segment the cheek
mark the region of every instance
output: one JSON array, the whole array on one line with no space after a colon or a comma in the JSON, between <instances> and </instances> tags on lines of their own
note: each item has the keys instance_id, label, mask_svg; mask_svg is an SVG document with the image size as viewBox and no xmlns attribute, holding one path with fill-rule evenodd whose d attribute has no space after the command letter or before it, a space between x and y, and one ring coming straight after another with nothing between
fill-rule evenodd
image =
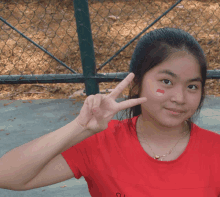
<instances>
[{"instance_id":1,"label":"cheek","mask_svg":"<svg viewBox=\"0 0 220 197\"><path fill-rule=\"evenodd\" d=\"M191 109L192 107L192 110L196 110L198 107L200 102L201 96L200 94L194 94L190 95L190 97L188 98L188 102Z\"/></svg>"},{"instance_id":2,"label":"cheek","mask_svg":"<svg viewBox=\"0 0 220 197\"><path fill-rule=\"evenodd\" d=\"M157 89L156 92L157 96L163 96L165 93L165 91L161 89Z\"/></svg>"},{"instance_id":3,"label":"cheek","mask_svg":"<svg viewBox=\"0 0 220 197\"><path fill-rule=\"evenodd\" d=\"M164 96L165 92L163 89L159 89L155 81L154 83L150 78L148 81L150 88L151 93L154 95L158 97Z\"/></svg>"}]
</instances>

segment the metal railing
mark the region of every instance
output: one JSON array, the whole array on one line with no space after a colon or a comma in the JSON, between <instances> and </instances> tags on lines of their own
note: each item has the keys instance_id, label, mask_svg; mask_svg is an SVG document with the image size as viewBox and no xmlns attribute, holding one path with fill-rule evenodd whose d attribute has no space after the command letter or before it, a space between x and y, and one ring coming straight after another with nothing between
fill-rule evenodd
<instances>
[{"instance_id":1,"label":"metal railing","mask_svg":"<svg viewBox=\"0 0 220 197\"><path fill-rule=\"evenodd\" d=\"M112 26L117 27L116 21L120 21L120 12L114 11L107 13L105 17L101 16L102 12L102 5L109 6L110 12L114 5L125 5L118 10L123 10L130 1L105 1L101 0L97 1L93 0L89 1L85 0L63 1L64 4L56 6L56 10L52 5L52 0L43 2L37 0L29 2L24 0L22 1L4 1L0 2L0 25L1 29L0 38L0 58L4 61L0 62L1 72L3 73L0 77L0 84L22 84L45 83L85 83L86 96L99 93L99 83L103 82L122 81L128 74L128 72L97 73L117 57L144 33L163 19L169 20L169 12L176 12L177 6L184 0L172 1L162 1L161 5L165 2L166 6L153 13L149 8L153 6L158 7L153 1L136 1L136 7L131 7L134 11L139 4L143 5L145 10L152 14L151 19L144 23L145 27L135 34L130 34L131 40L127 38L129 34L125 36L128 44L118 45L116 51L111 51L112 55L104 61L100 58L99 62L105 62L99 64L98 69L95 56L101 54L98 48L94 46L93 40L97 39L92 31L103 36L103 32L98 32L107 20L108 24L106 34L110 35ZM37 74L31 75L26 74L19 75L9 74L5 75L5 70L9 71L13 64L24 68L24 63L28 68L29 62L33 63L37 56L43 53L47 55L41 55L41 61L36 61L35 64L46 64L51 68L50 62L54 61L58 64L67 69L74 74L45 74L41 75ZM80 51L83 73L81 74L70 67L78 67L73 64L76 62L74 58L69 67L62 59L68 58L68 54L78 53ZM208 79L220 79L220 70L208 70ZM211 37L215 41L219 34L219 30L213 26L217 30L213 32ZM132 13L121 15L122 21L126 21L125 19L134 15ZM199 32L196 27L192 34L200 39L202 36L198 36ZM99 25L95 18L97 14L104 22ZM142 18L137 16L137 11L132 21L138 23L137 18ZM185 16L181 18L181 12L177 13L179 19L184 20ZM168 26L178 26L172 24L172 20L178 20L173 18ZM24 62L25 55L29 61ZM10 65L4 62L9 59ZM195 21L200 24L198 17ZM179 5L178 9L181 9L183 5ZM120 58L116 60L120 65ZM211 17L203 20L209 21ZM75 36L74 32L77 32L78 37ZM190 31L193 26L191 23ZM24 40L27 40L26 46ZM200 30L204 29L203 25ZM58 54L61 58L56 57ZM112 22L108 22L109 18ZM38 24L37 28L34 24ZM48 63L48 58L51 61ZM23 66L22 66L21 61L23 61ZM78 50L76 45L79 46ZM41 52L37 51L38 48ZM93 17L91 20L91 14ZM220 16L220 14L215 15Z\"/></svg>"}]
</instances>

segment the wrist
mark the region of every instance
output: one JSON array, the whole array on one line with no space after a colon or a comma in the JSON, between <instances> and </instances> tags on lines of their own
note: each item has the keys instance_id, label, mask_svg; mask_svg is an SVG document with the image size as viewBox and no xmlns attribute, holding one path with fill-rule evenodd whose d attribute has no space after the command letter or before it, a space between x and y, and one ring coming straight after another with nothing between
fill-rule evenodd
<instances>
[{"instance_id":1,"label":"wrist","mask_svg":"<svg viewBox=\"0 0 220 197\"><path fill-rule=\"evenodd\" d=\"M83 131L86 130L87 130L86 127L86 125L80 124L79 119L78 121L78 117L74 119L77 121L75 122L79 125L77 126L80 126Z\"/></svg>"}]
</instances>

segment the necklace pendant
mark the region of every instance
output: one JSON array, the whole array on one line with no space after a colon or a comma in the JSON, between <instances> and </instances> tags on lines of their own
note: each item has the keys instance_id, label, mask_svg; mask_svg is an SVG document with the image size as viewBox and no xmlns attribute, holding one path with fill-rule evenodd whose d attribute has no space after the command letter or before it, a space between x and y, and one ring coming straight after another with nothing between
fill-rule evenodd
<instances>
[{"instance_id":1,"label":"necklace pendant","mask_svg":"<svg viewBox=\"0 0 220 197\"><path fill-rule=\"evenodd\" d=\"M156 160L160 159L160 156L157 155L156 154L154 159L158 159Z\"/></svg>"}]
</instances>

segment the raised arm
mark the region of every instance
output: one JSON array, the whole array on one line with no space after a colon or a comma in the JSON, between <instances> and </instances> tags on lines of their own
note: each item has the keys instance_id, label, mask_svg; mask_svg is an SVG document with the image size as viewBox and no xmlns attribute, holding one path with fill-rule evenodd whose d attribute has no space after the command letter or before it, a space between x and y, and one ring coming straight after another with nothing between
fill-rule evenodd
<instances>
[{"instance_id":1,"label":"raised arm","mask_svg":"<svg viewBox=\"0 0 220 197\"><path fill-rule=\"evenodd\" d=\"M0 159L0 188L15 190L20 190L40 187L55 183L58 181L62 181L71 177L68 175L66 176L61 173L56 173L57 177L52 173L57 172L50 169L52 167L56 168L61 162L63 167L65 164L64 160L58 156L59 154L87 138L97 133L107 129L109 121L115 116L115 114L124 109L146 102L147 98L142 98L132 99L118 103L114 101L124 89L134 79L134 74L130 73L115 89L111 94L107 95L95 94L97 95L91 95L87 97L78 117L73 121L61 128L14 149L5 154ZM67 170L62 171L68 174L69 170L66 165ZM53 176L49 175L53 174Z\"/></svg>"}]
</instances>

